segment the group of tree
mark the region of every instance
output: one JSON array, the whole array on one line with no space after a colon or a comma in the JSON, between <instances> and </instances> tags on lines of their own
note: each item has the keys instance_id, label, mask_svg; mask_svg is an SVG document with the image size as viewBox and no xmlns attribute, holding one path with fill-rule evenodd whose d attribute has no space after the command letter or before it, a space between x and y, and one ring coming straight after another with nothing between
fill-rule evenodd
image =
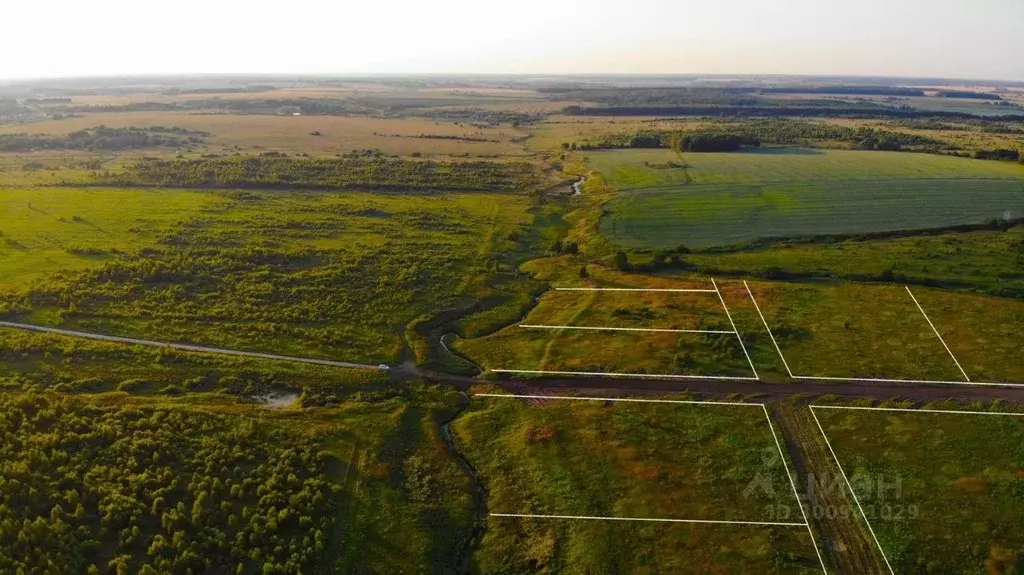
<instances>
[{"instance_id":1,"label":"group of tree","mask_svg":"<svg viewBox=\"0 0 1024 575\"><path fill-rule=\"evenodd\" d=\"M833 86L800 86L765 88L759 90L760 93L769 94L826 94L849 95L875 95L908 97L917 96L924 96L925 92L921 89L889 86L860 86L837 85Z\"/></svg>"},{"instance_id":2,"label":"group of tree","mask_svg":"<svg viewBox=\"0 0 1024 575\"><path fill-rule=\"evenodd\" d=\"M8 134L0 135L0 151L6 152L40 150L114 150L141 149L161 147L170 148L180 148L195 144L201 143L206 133L180 128L155 127L151 128L112 128L101 125L93 128L73 132L65 136L55 136L47 134Z\"/></svg>"},{"instance_id":3,"label":"group of tree","mask_svg":"<svg viewBox=\"0 0 1024 575\"><path fill-rule=\"evenodd\" d=\"M330 561L332 537L339 521L339 486L327 479L327 468L333 456L282 427L243 416L180 409L94 406L72 395L0 394L0 533L0 573L310 573Z\"/></svg>"},{"instance_id":4,"label":"group of tree","mask_svg":"<svg viewBox=\"0 0 1024 575\"><path fill-rule=\"evenodd\" d=\"M580 143L563 143L564 149L669 148L684 152L726 152L765 145L795 146L808 146L824 142L845 142L858 149L901 150L935 152L959 149L955 145L922 135L865 127L855 128L828 124L787 119L768 119L766 120L730 121L719 122L710 127L692 131L657 130L651 129L630 133L617 133L601 135Z\"/></svg>"},{"instance_id":5,"label":"group of tree","mask_svg":"<svg viewBox=\"0 0 1024 575\"><path fill-rule=\"evenodd\" d=\"M1019 162L1023 160L1020 150L1016 149L1005 149L980 150L974 151L974 157L978 159Z\"/></svg>"}]
</instances>

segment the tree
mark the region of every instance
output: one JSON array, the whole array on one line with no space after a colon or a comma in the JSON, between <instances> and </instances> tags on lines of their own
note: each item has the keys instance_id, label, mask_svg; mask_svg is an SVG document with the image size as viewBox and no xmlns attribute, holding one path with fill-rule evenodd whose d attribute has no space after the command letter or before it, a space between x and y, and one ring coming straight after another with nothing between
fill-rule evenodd
<instances>
[{"instance_id":1,"label":"tree","mask_svg":"<svg viewBox=\"0 0 1024 575\"><path fill-rule=\"evenodd\" d=\"M623 271L627 271L631 268L630 264L628 260L628 256L622 251L617 251L614 257L614 267L618 270Z\"/></svg>"},{"instance_id":2,"label":"tree","mask_svg":"<svg viewBox=\"0 0 1024 575\"><path fill-rule=\"evenodd\" d=\"M585 278L589 277L589 275L586 264L584 265L579 268L578 275L581 278Z\"/></svg>"}]
</instances>

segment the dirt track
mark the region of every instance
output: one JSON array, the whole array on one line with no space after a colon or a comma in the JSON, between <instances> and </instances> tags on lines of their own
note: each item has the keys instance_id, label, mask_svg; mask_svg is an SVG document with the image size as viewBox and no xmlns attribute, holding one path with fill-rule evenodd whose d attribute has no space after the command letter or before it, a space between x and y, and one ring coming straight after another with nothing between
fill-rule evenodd
<instances>
[{"instance_id":1,"label":"dirt track","mask_svg":"<svg viewBox=\"0 0 1024 575\"><path fill-rule=\"evenodd\" d=\"M618 395L645 395L676 392L689 392L703 396L719 396L757 394L767 401L782 400L802 395L817 396L830 394L848 398L865 398L888 399L897 397L926 401L943 399L982 400L1006 399L1024 403L1024 388L994 387L983 386L874 383L864 382L848 383L807 380L787 382L733 380L704 381L700 380L674 381L646 379L604 378L575 378L483 380L416 369L415 375L464 389L476 384L493 383L515 393L533 393L554 390L586 394L613 391Z\"/></svg>"}]
</instances>

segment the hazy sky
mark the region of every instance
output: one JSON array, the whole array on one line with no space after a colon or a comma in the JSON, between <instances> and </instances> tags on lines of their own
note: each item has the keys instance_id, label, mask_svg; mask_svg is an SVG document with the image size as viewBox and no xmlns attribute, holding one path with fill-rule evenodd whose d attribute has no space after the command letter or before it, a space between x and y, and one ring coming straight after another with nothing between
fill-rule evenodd
<instances>
[{"instance_id":1,"label":"hazy sky","mask_svg":"<svg viewBox=\"0 0 1024 575\"><path fill-rule=\"evenodd\" d=\"M406 73L772 73L929 76L1024 80L1024 0L518 0L507 2L488 0L174 0L160 3L143 0L5 0L0 7L4 24L0 37L0 78L127 74L202 73Z\"/></svg>"}]
</instances>

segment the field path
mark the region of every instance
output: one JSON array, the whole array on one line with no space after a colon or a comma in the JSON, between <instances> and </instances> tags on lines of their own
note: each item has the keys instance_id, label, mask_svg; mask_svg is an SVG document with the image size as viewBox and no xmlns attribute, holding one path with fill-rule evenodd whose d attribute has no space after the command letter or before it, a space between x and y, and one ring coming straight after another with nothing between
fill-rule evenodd
<instances>
[{"instance_id":1,"label":"field path","mask_svg":"<svg viewBox=\"0 0 1024 575\"><path fill-rule=\"evenodd\" d=\"M0 321L0 327L4 327L105 341L148 346L169 348L192 352L228 355L323 365L337 367L379 370L378 365L291 356L194 345L115 336L85 332L13 322Z\"/></svg>"}]
</instances>

